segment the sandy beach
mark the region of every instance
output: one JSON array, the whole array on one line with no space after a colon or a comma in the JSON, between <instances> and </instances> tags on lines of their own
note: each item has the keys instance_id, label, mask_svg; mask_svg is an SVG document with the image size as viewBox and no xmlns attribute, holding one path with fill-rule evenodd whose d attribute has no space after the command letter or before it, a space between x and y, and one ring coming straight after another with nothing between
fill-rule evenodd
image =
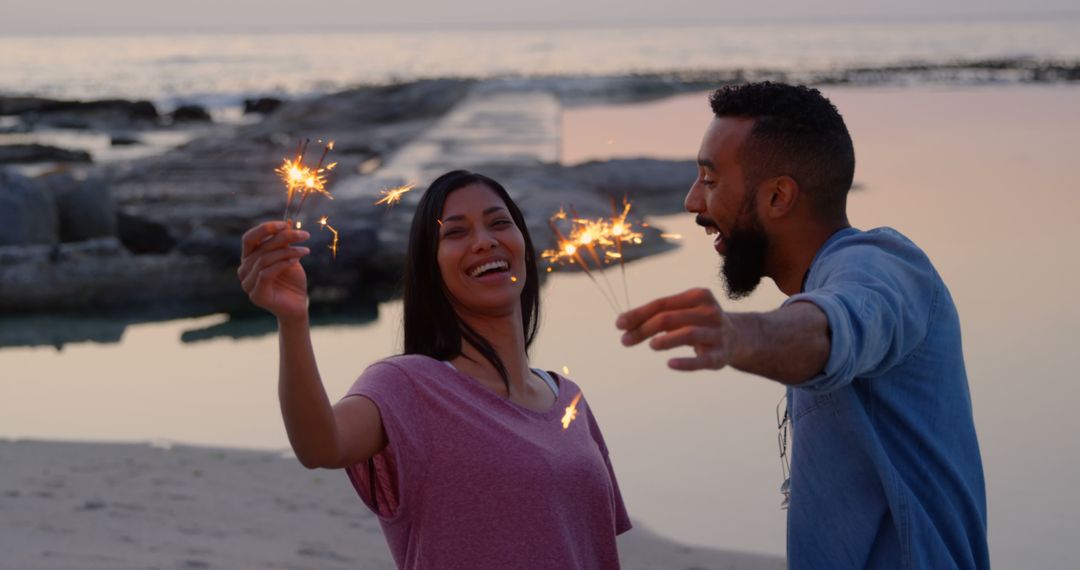
<instances>
[{"instance_id":1,"label":"sandy beach","mask_svg":"<svg viewBox=\"0 0 1080 570\"><path fill-rule=\"evenodd\" d=\"M307 470L288 455L271 452L144 444L109 444L5 440L0 442L0 543L4 569L200 569L204 568L387 569L395 568L376 518L363 506L341 471ZM780 558L685 546L663 539L636 523L636 528L618 539L624 569L776 569L786 567Z\"/></svg>"}]
</instances>

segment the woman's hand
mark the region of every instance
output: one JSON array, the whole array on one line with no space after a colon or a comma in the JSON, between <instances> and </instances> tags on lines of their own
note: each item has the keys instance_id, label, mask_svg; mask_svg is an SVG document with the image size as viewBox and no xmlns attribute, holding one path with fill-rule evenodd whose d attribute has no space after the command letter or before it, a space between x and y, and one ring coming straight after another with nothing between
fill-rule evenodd
<instances>
[{"instance_id":1,"label":"woman's hand","mask_svg":"<svg viewBox=\"0 0 1080 570\"><path fill-rule=\"evenodd\" d=\"M292 245L310 238L308 232L291 228L283 220L261 223L244 234L242 256L238 274L243 289L254 304L271 312L281 320L292 320L306 317L308 305L306 273L298 261L310 252L309 248Z\"/></svg>"}]
</instances>

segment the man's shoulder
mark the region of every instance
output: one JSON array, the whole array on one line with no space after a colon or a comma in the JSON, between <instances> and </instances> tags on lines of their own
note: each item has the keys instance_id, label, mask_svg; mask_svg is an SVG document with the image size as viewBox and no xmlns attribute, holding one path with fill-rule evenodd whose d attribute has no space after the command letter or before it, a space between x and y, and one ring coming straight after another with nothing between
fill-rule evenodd
<instances>
[{"instance_id":1,"label":"man's shoulder","mask_svg":"<svg viewBox=\"0 0 1080 570\"><path fill-rule=\"evenodd\" d=\"M909 274L914 273L930 279L937 274L927 254L911 240L895 229L888 227L880 227L864 231L851 228L826 242L816 258L811 274L817 273L821 277L843 273L855 272L872 274L901 272Z\"/></svg>"},{"instance_id":2,"label":"man's shoulder","mask_svg":"<svg viewBox=\"0 0 1080 570\"><path fill-rule=\"evenodd\" d=\"M863 231L852 228L845 230L834 239L829 240L823 247L818 257L820 262L837 261L849 262L856 261L871 262L875 260L886 260L890 258L903 258L911 262L929 262L927 255L914 242L898 231L890 227L881 227Z\"/></svg>"}]
</instances>

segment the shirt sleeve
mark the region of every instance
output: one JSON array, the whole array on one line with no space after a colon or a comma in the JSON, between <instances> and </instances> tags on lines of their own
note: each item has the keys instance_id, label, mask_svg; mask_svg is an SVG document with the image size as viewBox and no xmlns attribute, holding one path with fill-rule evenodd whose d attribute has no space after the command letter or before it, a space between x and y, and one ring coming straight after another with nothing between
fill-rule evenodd
<instances>
[{"instance_id":1,"label":"shirt sleeve","mask_svg":"<svg viewBox=\"0 0 1080 570\"><path fill-rule=\"evenodd\" d=\"M365 397L371 400L379 410L388 445L369 460L345 468L350 480L363 501L374 513L383 518L396 518L407 505L402 502L409 494L407 485L420 479L423 469L422 459L427 437L421 422L420 404L414 381L401 366L383 361L373 364L357 379L345 397Z\"/></svg>"},{"instance_id":2,"label":"shirt sleeve","mask_svg":"<svg viewBox=\"0 0 1080 570\"><path fill-rule=\"evenodd\" d=\"M940 293L942 285L929 261L919 249L909 242L888 247L868 243L850 246L831 254L812 270L814 285L810 291L792 296L783 305L810 301L827 315L831 342L829 358L823 372L796 387L826 393L847 385L856 377L870 378L883 374L904 360L926 337L931 313Z\"/></svg>"},{"instance_id":3,"label":"shirt sleeve","mask_svg":"<svg viewBox=\"0 0 1080 570\"><path fill-rule=\"evenodd\" d=\"M586 400L586 412L590 434L598 446L602 455L612 485L615 522L615 534L619 535L631 529L632 525L618 484L605 442L596 419L591 408Z\"/></svg>"}]
</instances>

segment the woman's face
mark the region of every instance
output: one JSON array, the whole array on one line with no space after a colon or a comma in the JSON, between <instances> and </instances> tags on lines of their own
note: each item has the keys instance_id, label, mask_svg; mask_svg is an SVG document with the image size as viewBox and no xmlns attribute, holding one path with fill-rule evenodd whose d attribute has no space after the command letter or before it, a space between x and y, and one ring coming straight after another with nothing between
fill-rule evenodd
<instances>
[{"instance_id":1,"label":"woman's face","mask_svg":"<svg viewBox=\"0 0 1080 570\"><path fill-rule=\"evenodd\" d=\"M441 274L451 303L459 313L464 311L492 316L506 316L520 309L520 294L525 281L524 238L503 201L495 192L484 184L476 183L452 191L446 198L439 226L437 258Z\"/></svg>"}]
</instances>

